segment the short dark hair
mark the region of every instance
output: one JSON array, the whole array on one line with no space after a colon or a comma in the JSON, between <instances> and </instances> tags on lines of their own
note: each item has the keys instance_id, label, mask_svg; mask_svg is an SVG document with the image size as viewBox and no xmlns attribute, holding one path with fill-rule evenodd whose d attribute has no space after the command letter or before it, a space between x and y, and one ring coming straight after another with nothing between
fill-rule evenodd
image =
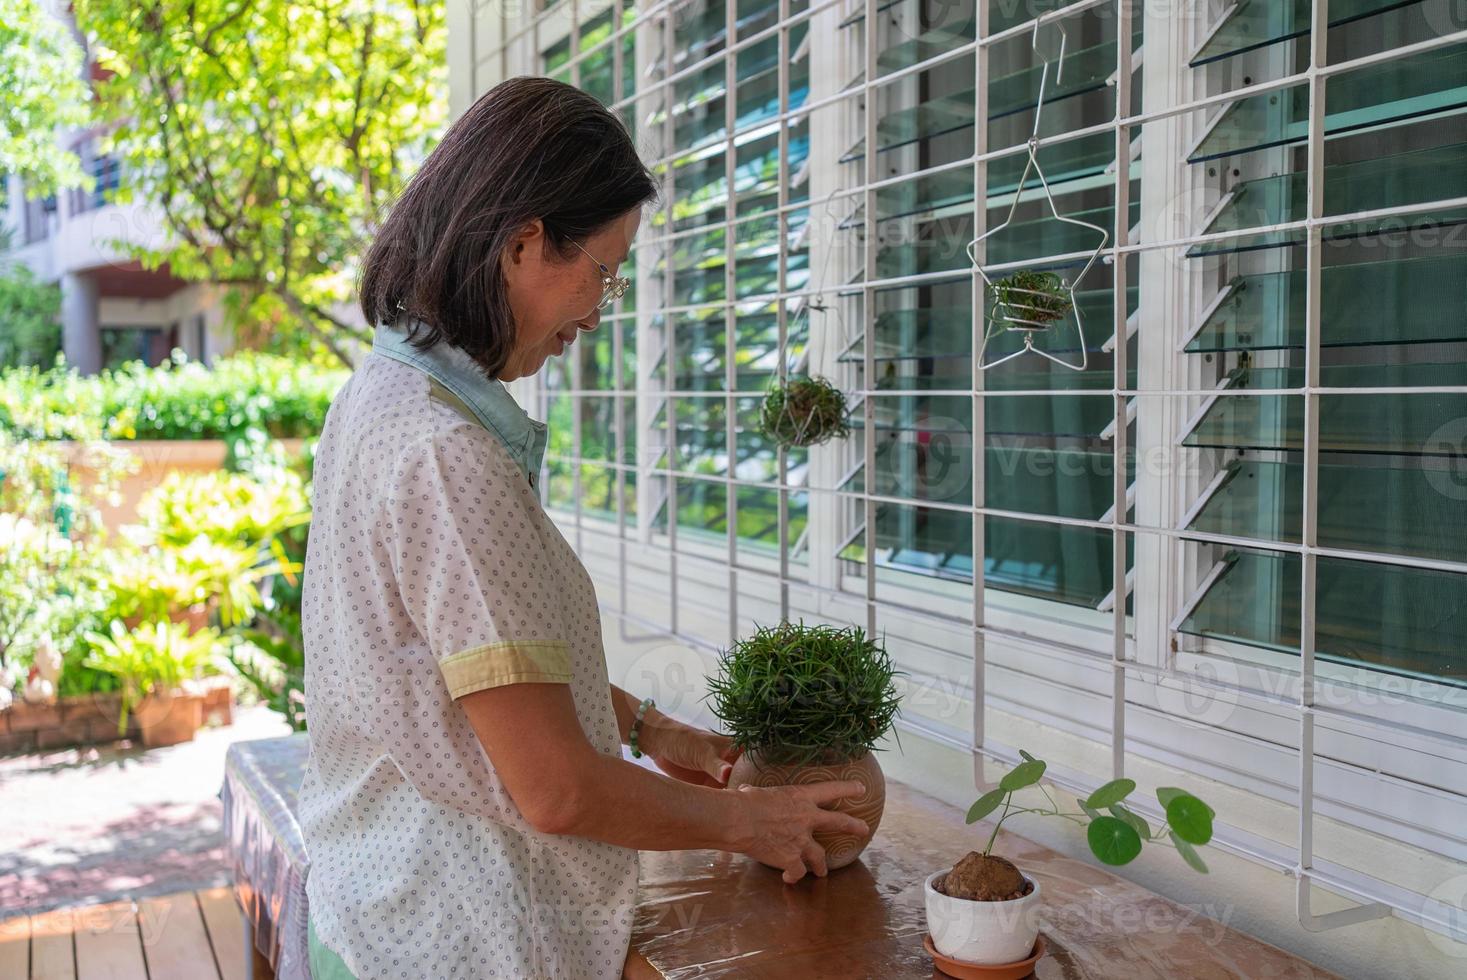
<instances>
[{"instance_id":1,"label":"short dark hair","mask_svg":"<svg viewBox=\"0 0 1467 980\"><path fill-rule=\"evenodd\" d=\"M364 258L359 292L361 308L369 324L390 323L405 315L424 324L412 338L421 350L445 341L467 352L494 378L503 367L514 343L514 326L500 261L521 226L537 217L542 221L549 244L567 259L579 242L656 196L656 185L622 123L593 97L563 83L542 77L516 77L500 83L477 100L450 128L396 201Z\"/></svg>"}]
</instances>

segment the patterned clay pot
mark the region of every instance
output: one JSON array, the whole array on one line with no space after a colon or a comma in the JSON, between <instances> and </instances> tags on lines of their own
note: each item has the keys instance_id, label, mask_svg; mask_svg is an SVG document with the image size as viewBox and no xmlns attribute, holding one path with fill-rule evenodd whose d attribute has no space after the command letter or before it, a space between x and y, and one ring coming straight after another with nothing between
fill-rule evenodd
<instances>
[{"instance_id":1,"label":"patterned clay pot","mask_svg":"<svg viewBox=\"0 0 1467 980\"><path fill-rule=\"evenodd\" d=\"M877 830L883 814L886 794L884 776L874 754L869 752L857 759L797 766L763 763L756 753L745 753L736 761L727 785L732 790L746 784L763 787L816 783L833 780L860 780L866 788L864 796L839 798L830 808L858 817L867 823L871 831L863 839L842 832L818 831L813 838L825 849L828 869L833 870L847 866L856 860Z\"/></svg>"}]
</instances>

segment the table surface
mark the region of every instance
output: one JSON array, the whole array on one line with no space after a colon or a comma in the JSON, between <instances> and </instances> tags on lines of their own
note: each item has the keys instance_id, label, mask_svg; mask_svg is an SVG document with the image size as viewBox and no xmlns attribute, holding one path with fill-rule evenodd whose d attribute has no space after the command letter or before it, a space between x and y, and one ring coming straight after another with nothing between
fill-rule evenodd
<instances>
[{"instance_id":1,"label":"table surface","mask_svg":"<svg viewBox=\"0 0 1467 980\"><path fill-rule=\"evenodd\" d=\"M857 862L828 876L785 887L779 873L743 856L714 851L643 852L629 978L732 978L755 980L940 977L921 944L925 929L922 884L928 874L983 846L988 833L983 824L968 826L957 808L889 779L886 810L877 835ZM997 848L1040 882L1044 893L1040 922L1050 950L1035 969L1038 980L1269 978L1273 980L1322 980L1333 975L1090 863L1070 858L1006 832ZM275 953L304 949L304 880L307 861L293 810L309 743L301 736L241 743L231 749L226 781L233 810L228 815L239 893L256 899L247 903L261 947Z\"/></svg>"},{"instance_id":2,"label":"table surface","mask_svg":"<svg viewBox=\"0 0 1467 980\"><path fill-rule=\"evenodd\" d=\"M983 846L988 833L981 825L967 826L957 808L890 780L881 828L858 862L826 877L785 886L778 873L744 857L713 851L644 852L629 977L706 978L866 978L941 977L923 948L925 928L922 884L928 874ZM1007 832L1000 837L1000 851L1040 881L1044 895L1040 921L1049 946L1034 975L1041 980L1270 978L1296 980L1334 977L1330 973L1151 892L1093 864L1067 857Z\"/></svg>"}]
</instances>

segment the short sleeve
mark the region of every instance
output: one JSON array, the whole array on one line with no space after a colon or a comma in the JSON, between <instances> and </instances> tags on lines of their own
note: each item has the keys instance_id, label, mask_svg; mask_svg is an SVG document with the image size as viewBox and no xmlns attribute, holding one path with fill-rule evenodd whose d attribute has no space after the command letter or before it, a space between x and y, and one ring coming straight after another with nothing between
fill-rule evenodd
<instances>
[{"instance_id":1,"label":"short sleeve","mask_svg":"<svg viewBox=\"0 0 1467 980\"><path fill-rule=\"evenodd\" d=\"M570 683L570 650L561 617L556 616L557 593L554 568L540 530L535 500L516 466L492 434L465 423L405 445L396 461L384 504L383 531L402 602L438 664L451 696L456 699L478 691L514 683Z\"/></svg>"}]
</instances>

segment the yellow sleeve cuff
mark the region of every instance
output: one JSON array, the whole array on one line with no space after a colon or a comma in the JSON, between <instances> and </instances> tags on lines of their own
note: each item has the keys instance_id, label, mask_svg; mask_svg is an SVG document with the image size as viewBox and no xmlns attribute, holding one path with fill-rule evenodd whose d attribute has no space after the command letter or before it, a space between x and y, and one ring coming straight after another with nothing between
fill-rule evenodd
<instances>
[{"instance_id":1,"label":"yellow sleeve cuff","mask_svg":"<svg viewBox=\"0 0 1467 980\"><path fill-rule=\"evenodd\" d=\"M508 641L473 647L451 655L439 663L452 699L457 699L475 692L516 683L569 683L572 678L569 645L562 641Z\"/></svg>"}]
</instances>

